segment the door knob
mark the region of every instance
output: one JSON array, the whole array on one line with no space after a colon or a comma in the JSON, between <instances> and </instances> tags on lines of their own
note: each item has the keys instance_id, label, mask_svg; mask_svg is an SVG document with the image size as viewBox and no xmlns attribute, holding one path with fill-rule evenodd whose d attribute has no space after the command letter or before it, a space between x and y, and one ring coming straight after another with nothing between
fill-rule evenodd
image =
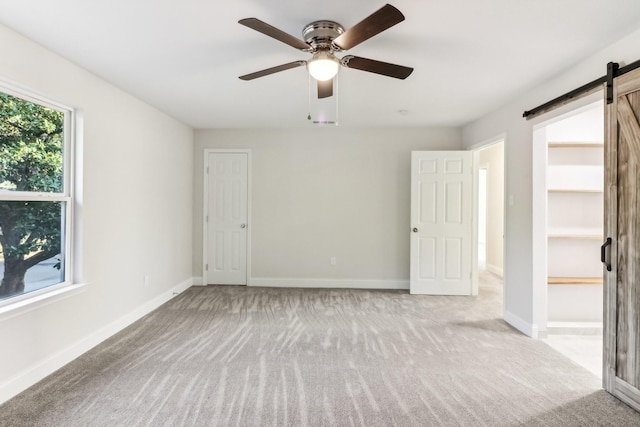
<instances>
[{"instance_id":1,"label":"door knob","mask_svg":"<svg viewBox=\"0 0 640 427\"><path fill-rule=\"evenodd\" d=\"M241 224L241 226L240 227L244 229L245 227L246 229L246 224Z\"/></svg>"},{"instance_id":2,"label":"door knob","mask_svg":"<svg viewBox=\"0 0 640 427\"><path fill-rule=\"evenodd\" d=\"M413 228L412 230L414 233L418 232L418 229L417 228Z\"/></svg>"}]
</instances>

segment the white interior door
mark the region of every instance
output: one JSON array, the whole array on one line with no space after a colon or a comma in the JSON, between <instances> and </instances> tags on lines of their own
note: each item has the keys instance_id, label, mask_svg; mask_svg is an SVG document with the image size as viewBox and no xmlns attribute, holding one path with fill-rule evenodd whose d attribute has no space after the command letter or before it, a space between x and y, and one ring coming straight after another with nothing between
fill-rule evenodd
<instances>
[{"instance_id":1,"label":"white interior door","mask_svg":"<svg viewBox=\"0 0 640 427\"><path fill-rule=\"evenodd\" d=\"M205 213L206 233L206 243L205 284L247 285L247 242L248 216L248 153L209 152L208 157L206 174L207 186L207 201Z\"/></svg>"},{"instance_id":2,"label":"white interior door","mask_svg":"<svg viewBox=\"0 0 640 427\"><path fill-rule=\"evenodd\" d=\"M411 184L410 290L412 294L457 295L472 295L472 237L473 222L472 153L467 151L417 151L412 153Z\"/></svg>"}]
</instances>

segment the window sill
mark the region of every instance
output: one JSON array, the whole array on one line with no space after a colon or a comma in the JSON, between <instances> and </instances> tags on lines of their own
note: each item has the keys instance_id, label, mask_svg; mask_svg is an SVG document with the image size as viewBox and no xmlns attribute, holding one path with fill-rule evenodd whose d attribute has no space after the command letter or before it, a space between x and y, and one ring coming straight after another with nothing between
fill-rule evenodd
<instances>
[{"instance_id":1,"label":"window sill","mask_svg":"<svg viewBox=\"0 0 640 427\"><path fill-rule=\"evenodd\" d=\"M86 289L87 283L81 284L73 284L19 300L15 302L9 302L5 305L0 306L0 322L16 316L18 316L47 305L61 300L78 294L82 292Z\"/></svg>"}]
</instances>

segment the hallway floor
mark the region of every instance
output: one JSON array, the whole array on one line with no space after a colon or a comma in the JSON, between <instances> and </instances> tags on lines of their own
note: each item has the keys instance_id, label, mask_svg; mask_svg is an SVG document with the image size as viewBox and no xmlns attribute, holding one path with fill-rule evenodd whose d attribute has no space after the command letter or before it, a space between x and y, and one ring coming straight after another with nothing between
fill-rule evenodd
<instances>
[{"instance_id":1,"label":"hallway floor","mask_svg":"<svg viewBox=\"0 0 640 427\"><path fill-rule=\"evenodd\" d=\"M602 344L603 339L602 335L557 335L551 334L546 338L541 340L554 349L591 372L599 378L602 377Z\"/></svg>"}]
</instances>

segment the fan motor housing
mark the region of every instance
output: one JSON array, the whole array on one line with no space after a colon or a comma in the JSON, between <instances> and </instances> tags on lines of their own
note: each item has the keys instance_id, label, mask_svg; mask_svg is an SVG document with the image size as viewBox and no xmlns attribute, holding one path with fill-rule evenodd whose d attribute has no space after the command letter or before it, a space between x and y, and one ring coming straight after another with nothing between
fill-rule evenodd
<instances>
[{"instance_id":1,"label":"fan motor housing","mask_svg":"<svg viewBox=\"0 0 640 427\"><path fill-rule=\"evenodd\" d=\"M318 20L320 21L315 21L307 25L303 30L302 35L304 40L314 48L314 50L322 50L326 49L337 50L335 45L332 47L332 40L344 33L344 28L337 22L326 20Z\"/></svg>"}]
</instances>

